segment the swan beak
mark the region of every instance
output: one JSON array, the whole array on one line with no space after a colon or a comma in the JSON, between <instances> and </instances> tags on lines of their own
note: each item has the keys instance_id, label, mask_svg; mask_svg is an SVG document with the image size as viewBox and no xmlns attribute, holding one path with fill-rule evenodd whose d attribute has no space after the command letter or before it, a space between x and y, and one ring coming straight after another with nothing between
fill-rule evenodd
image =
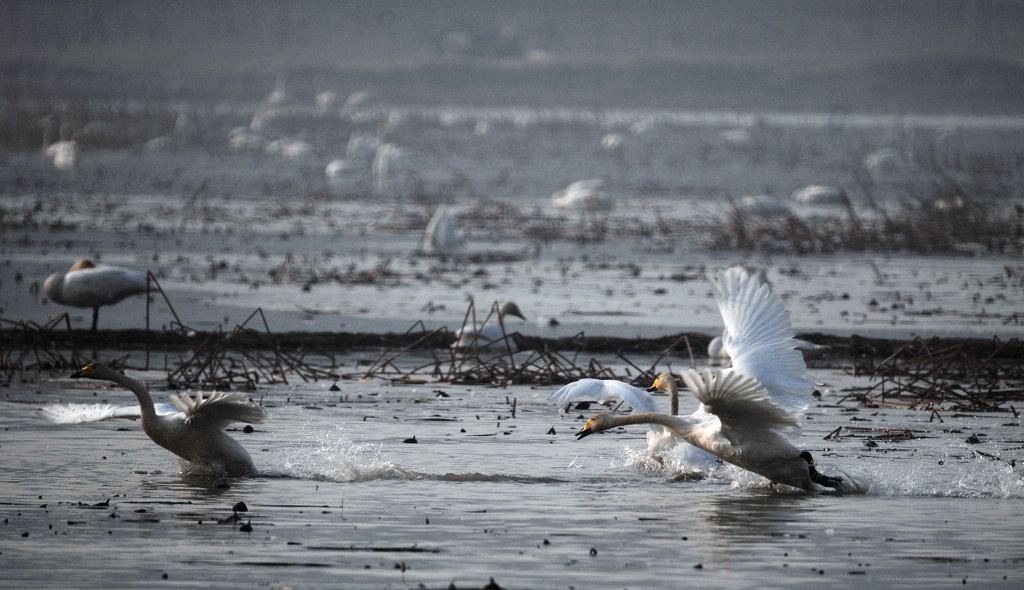
<instances>
[{"instance_id":1,"label":"swan beak","mask_svg":"<svg viewBox=\"0 0 1024 590\"><path fill-rule=\"evenodd\" d=\"M94 365L91 364L86 366L79 371L71 375L70 374L70 378L86 378L90 376L93 370Z\"/></svg>"},{"instance_id":2,"label":"swan beak","mask_svg":"<svg viewBox=\"0 0 1024 590\"><path fill-rule=\"evenodd\" d=\"M577 440L584 438L594 433L594 431L592 428L592 420L588 420L588 421L582 429L575 434Z\"/></svg>"},{"instance_id":3,"label":"swan beak","mask_svg":"<svg viewBox=\"0 0 1024 590\"><path fill-rule=\"evenodd\" d=\"M659 391L659 389L655 386L650 386L646 391L650 393L653 392Z\"/></svg>"}]
</instances>

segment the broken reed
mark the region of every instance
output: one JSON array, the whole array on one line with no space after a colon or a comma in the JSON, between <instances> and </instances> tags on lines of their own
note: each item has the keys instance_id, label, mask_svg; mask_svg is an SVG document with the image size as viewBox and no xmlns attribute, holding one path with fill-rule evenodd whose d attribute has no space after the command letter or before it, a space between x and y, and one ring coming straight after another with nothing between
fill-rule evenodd
<instances>
[{"instance_id":1,"label":"broken reed","mask_svg":"<svg viewBox=\"0 0 1024 590\"><path fill-rule=\"evenodd\" d=\"M550 385L567 383L586 377L623 380L646 386L653 382L658 364L684 342L692 362L693 356L687 335L680 336L646 368L642 368L619 352L614 357L626 366L624 373L619 373L596 358L583 356L584 344L582 332L568 341L576 344L574 348L555 348L540 342L517 353L527 339L516 333L505 333L502 322L496 322L502 329L502 338L493 343L471 341L458 348L453 345L443 349L428 347L429 360L398 363L423 345L441 340L449 343L453 339L446 327L429 332L419 320L397 340L403 345L386 348L360 378L383 378L405 382L424 382L428 380L459 384L503 386L514 385ZM484 325L499 313L498 303L494 302L482 323L477 322L474 302L470 300L460 331L464 332L471 327Z\"/></svg>"},{"instance_id":2,"label":"broken reed","mask_svg":"<svg viewBox=\"0 0 1024 590\"><path fill-rule=\"evenodd\" d=\"M1003 342L996 338L990 347L976 349L971 343L961 342L946 345L937 339L916 338L907 342L878 364L857 367L857 374L869 376L875 382L865 390L849 396L863 405L890 407L894 406L925 410L952 409L970 411L1013 411L1012 402L1024 402L1024 359L1021 355L1022 343L1015 339Z\"/></svg>"}]
</instances>

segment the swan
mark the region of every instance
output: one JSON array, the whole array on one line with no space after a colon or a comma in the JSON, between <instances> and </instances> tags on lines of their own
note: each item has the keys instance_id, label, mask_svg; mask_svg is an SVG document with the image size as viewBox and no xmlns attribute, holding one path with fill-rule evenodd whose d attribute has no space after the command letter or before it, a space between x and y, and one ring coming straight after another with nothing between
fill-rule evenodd
<instances>
[{"instance_id":1,"label":"swan","mask_svg":"<svg viewBox=\"0 0 1024 590\"><path fill-rule=\"evenodd\" d=\"M59 304L77 307L92 307L93 315L91 330L96 332L99 307L106 305L114 305L129 296L147 292L148 275L130 269L116 266L98 265L87 259L80 259L72 265L66 273L53 273L44 281L44 291L51 300Z\"/></svg>"},{"instance_id":2,"label":"swan","mask_svg":"<svg viewBox=\"0 0 1024 590\"><path fill-rule=\"evenodd\" d=\"M740 201L738 206L740 210L751 215L762 217L771 217L788 215L790 212L789 207L780 201L774 196L766 194L753 194L744 196Z\"/></svg>"},{"instance_id":3,"label":"swan","mask_svg":"<svg viewBox=\"0 0 1024 590\"><path fill-rule=\"evenodd\" d=\"M442 205L435 212L426 227L423 242L423 248L424 252L432 254L447 255L455 253L461 250L464 244L458 225L458 213L455 209Z\"/></svg>"},{"instance_id":4,"label":"swan","mask_svg":"<svg viewBox=\"0 0 1024 590\"><path fill-rule=\"evenodd\" d=\"M60 125L60 140L51 143L51 138L53 130L53 116L49 115L43 118L40 123L44 130L43 145L45 155L51 159L55 169L62 172L73 172L77 164L78 152L78 145L76 139L65 140L66 130L64 125Z\"/></svg>"},{"instance_id":5,"label":"swan","mask_svg":"<svg viewBox=\"0 0 1024 590\"><path fill-rule=\"evenodd\" d=\"M514 352L518 349L515 342L504 328L503 320L504 316L514 316L524 320L526 319L518 307L514 302L509 301L504 303L497 311L497 317L495 322L489 322L479 327L464 327L455 332L456 341L451 346L455 350L466 349L477 349L481 350L496 349L506 349L510 352Z\"/></svg>"},{"instance_id":6,"label":"swan","mask_svg":"<svg viewBox=\"0 0 1024 590\"><path fill-rule=\"evenodd\" d=\"M629 405L637 412L658 412L658 406L650 393L621 381L612 379L604 380L592 378L584 378L564 386L551 396L560 406L575 400L585 399L592 400L618 399ZM684 463L690 466L712 468L717 461L713 455L686 442L671 429L652 424L647 434L648 449L652 457L661 464L664 453L679 445L682 452ZM661 374L650 389L664 391L669 394L670 415L678 415L678 391L674 382L667 374Z\"/></svg>"},{"instance_id":7,"label":"swan","mask_svg":"<svg viewBox=\"0 0 1024 590\"><path fill-rule=\"evenodd\" d=\"M141 418L142 429L156 444L195 465L207 467L232 476L253 474L256 470L249 454L240 444L223 431L228 425L235 422L262 423L267 418L264 410L257 405L247 402L242 394L214 392L205 397L197 392L194 398L185 393L170 398L179 411L169 413L165 404L156 405L142 383L99 363L91 363L69 377L84 378L114 382L132 391L139 401L138 414Z\"/></svg>"},{"instance_id":8,"label":"swan","mask_svg":"<svg viewBox=\"0 0 1024 590\"><path fill-rule=\"evenodd\" d=\"M602 192L604 183L602 179L590 179L573 182L551 196L552 203L556 208L564 210L579 210L587 212L604 211L612 209L614 205L613 201Z\"/></svg>"},{"instance_id":9,"label":"swan","mask_svg":"<svg viewBox=\"0 0 1024 590\"><path fill-rule=\"evenodd\" d=\"M813 205L833 205L842 204L848 198L843 190L830 185L816 184L811 184L793 193L792 200L800 204Z\"/></svg>"},{"instance_id":10,"label":"swan","mask_svg":"<svg viewBox=\"0 0 1024 590\"><path fill-rule=\"evenodd\" d=\"M798 351L788 315L780 300L765 281L744 267L731 267L711 280L726 328L722 344L732 359L732 368L698 371L691 368L681 373L683 381L701 404L695 412L684 417L650 411L621 415L603 413L593 416L576 435L579 439L616 427L633 424L656 424L666 427L691 444L737 466L766 477L771 481L810 491L826 488L845 489L843 478L825 476L816 471L810 452L801 451L786 439L785 433L797 430L814 383L807 373L802 354ZM654 388L663 389L675 384L671 378L658 376Z\"/></svg>"}]
</instances>

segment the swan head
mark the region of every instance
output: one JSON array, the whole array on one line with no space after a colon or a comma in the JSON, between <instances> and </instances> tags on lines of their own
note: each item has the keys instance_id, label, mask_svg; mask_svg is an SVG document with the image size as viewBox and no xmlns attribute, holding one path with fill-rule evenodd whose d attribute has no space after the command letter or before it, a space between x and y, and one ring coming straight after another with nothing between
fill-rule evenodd
<instances>
[{"instance_id":1,"label":"swan head","mask_svg":"<svg viewBox=\"0 0 1024 590\"><path fill-rule=\"evenodd\" d=\"M658 375L652 385L646 390L649 392L661 391L666 392L670 391L671 386L672 376L666 373L663 373Z\"/></svg>"},{"instance_id":2,"label":"swan head","mask_svg":"<svg viewBox=\"0 0 1024 590\"><path fill-rule=\"evenodd\" d=\"M68 272L72 272L80 270L90 269L95 268L95 264L89 259L84 258L77 261L69 268Z\"/></svg>"},{"instance_id":3,"label":"swan head","mask_svg":"<svg viewBox=\"0 0 1024 590\"><path fill-rule=\"evenodd\" d=\"M504 303L499 309L500 314L503 316L514 316L524 320L527 320L518 307L514 302L509 301Z\"/></svg>"},{"instance_id":4,"label":"swan head","mask_svg":"<svg viewBox=\"0 0 1024 590\"><path fill-rule=\"evenodd\" d=\"M602 432L615 426L610 421L612 415L605 413L599 413L590 418L584 426L575 435L578 440L586 437L592 434Z\"/></svg>"},{"instance_id":5,"label":"swan head","mask_svg":"<svg viewBox=\"0 0 1024 590\"><path fill-rule=\"evenodd\" d=\"M113 370L101 363L90 363L69 377L72 378L87 378L101 380L108 380L111 375L115 374Z\"/></svg>"}]
</instances>

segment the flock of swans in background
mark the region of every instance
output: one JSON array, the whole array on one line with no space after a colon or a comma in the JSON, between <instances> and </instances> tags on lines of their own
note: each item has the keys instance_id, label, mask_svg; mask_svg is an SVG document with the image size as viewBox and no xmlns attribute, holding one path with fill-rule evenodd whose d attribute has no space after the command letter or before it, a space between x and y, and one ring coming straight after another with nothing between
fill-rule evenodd
<instances>
[{"instance_id":1,"label":"flock of swans in background","mask_svg":"<svg viewBox=\"0 0 1024 590\"><path fill-rule=\"evenodd\" d=\"M781 484L808 491L837 490L847 492L861 491L860 485L846 478L824 476L816 470L811 454L795 447L785 436L796 431L814 388L785 308L761 272L737 265L721 272L711 280L725 327L720 341L732 364L727 368L683 371L680 376L700 405L689 415L679 415L679 393L675 379L669 374L659 375L648 392L616 380L583 379L564 386L551 397L561 405L580 399L620 399L633 408L633 413L599 413L590 418L577 435L579 439L620 426L649 423L648 450L655 459L674 447L680 447L688 465L696 469L710 469L722 460ZM213 393L204 398L202 394L172 396L173 406L155 403L142 383L96 362L71 376L113 382L134 392L139 406L65 404L45 407L44 414L56 423L75 423L127 417L141 419L142 429L154 442L198 468L229 476L250 475L259 473L244 448L223 431L234 422L258 423L267 419L263 409L238 394ZM510 354L516 350L502 322L507 315L525 319L515 303L507 302L498 309L495 322L458 332L454 348L504 346ZM650 391L668 392L670 412L659 411Z\"/></svg>"}]
</instances>

